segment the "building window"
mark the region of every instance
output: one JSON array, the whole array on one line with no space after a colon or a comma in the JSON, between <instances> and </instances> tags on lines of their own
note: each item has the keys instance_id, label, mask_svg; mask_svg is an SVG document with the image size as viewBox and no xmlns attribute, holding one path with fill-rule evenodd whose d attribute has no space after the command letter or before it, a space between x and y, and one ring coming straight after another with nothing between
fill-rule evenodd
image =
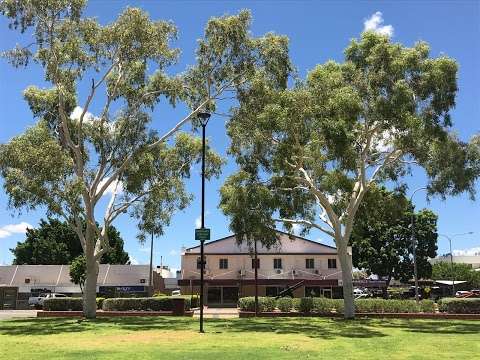
<instances>
[{"instance_id":1,"label":"building window","mask_svg":"<svg viewBox=\"0 0 480 360\"><path fill-rule=\"evenodd\" d=\"M266 296L269 297L275 297L281 292L286 289L284 287L268 286L266 288Z\"/></svg>"},{"instance_id":2,"label":"building window","mask_svg":"<svg viewBox=\"0 0 480 360\"><path fill-rule=\"evenodd\" d=\"M201 259L199 256L197 259L197 269L200 270L201 268ZM205 264L204 264L206 268L206 258L204 256L204 262Z\"/></svg>"},{"instance_id":3,"label":"building window","mask_svg":"<svg viewBox=\"0 0 480 360\"><path fill-rule=\"evenodd\" d=\"M282 269L282 259L280 258L275 258L274 261L274 269Z\"/></svg>"},{"instance_id":4,"label":"building window","mask_svg":"<svg viewBox=\"0 0 480 360\"><path fill-rule=\"evenodd\" d=\"M219 259L219 268L222 269L228 269L228 259Z\"/></svg>"},{"instance_id":5,"label":"building window","mask_svg":"<svg viewBox=\"0 0 480 360\"><path fill-rule=\"evenodd\" d=\"M314 269L314 259L305 259L305 265L306 269Z\"/></svg>"},{"instance_id":6,"label":"building window","mask_svg":"<svg viewBox=\"0 0 480 360\"><path fill-rule=\"evenodd\" d=\"M251 265L252 269L255 269L255 259L253 258L251 262ZM256 260L257 264L257 269L261 268L260 267L260 259L257 258Z\"/></svg>"},{"instance_id":7,"label":"building window","mask_svg":"<svg viewBox=\"0 0 480 360\"><path fill-rule=\"evenodd\" d=\"M337 268L337 264L336 259L328 259L328 268L331 269L335 269Z\"/></svg>"}]
</instances>

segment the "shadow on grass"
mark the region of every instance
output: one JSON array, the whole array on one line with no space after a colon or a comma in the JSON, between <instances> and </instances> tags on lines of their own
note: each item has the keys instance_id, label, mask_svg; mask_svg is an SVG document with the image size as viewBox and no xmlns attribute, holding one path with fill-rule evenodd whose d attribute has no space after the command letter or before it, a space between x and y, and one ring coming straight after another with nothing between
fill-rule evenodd
<instances>
[{"instance_id":1,"label":"shadow on grass","mask_svg":"<svg viewBox=\"0 0 480 360\"><path fill-rule=\"evenodd\" d=\"M437 334L478 334L480 330L480 322L450 321L434 320L436 321L395 319L361 319L350 321L336 318L332 319L322 318L277 318L271 319L263 318L249 319L207 319L205 325L207 333L233 333L250 332L280 334L297 334L313 338L332 339L340 337L345 338L368 338L389 336L389 330L394 329L410 332ZM111 330L142 331L196 331L198 327L198 320L190 318L158 317L128 317L124 318L101 318L94 320L86 321L78 319L54 318L32 319L22 319L0 322L0 335L47 335L67 333L94 332L99 333Z\"/></svg>"}]
</instances>

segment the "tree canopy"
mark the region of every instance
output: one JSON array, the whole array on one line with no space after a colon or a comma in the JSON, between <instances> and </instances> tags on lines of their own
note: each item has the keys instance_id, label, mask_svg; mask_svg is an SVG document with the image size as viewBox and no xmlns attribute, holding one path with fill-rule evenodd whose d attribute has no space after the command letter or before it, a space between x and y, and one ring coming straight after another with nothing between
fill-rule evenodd
<instances>
[{"instance_id":1,"label":"tree canopy","mask_svg":"<svg viewBox=\"0 0 480 360\"><path fill-rule=\"evenodd\" d=\"M417 266L419 278L431 278L432 267L428 260L436 256L437 244L437 217L432 211L425 209L412 214L413 205L405 196L402 191L389 191L382 187L372 187L366 195L359 209L352 233L351 242L353 250L353 265L358 268L366 270L369 274L374 274L387 278L387 287L392 278L405 282L413 278L414 274L412 251L412 235L411 222L413 214Z\"/></svg>"},{"instance_id":2,"label":"tree canopy","mask_svg":"<svg viewBox=\"0 0 480 360\"><path fill-rule=\"evenodd\" d=\"M475 289L480 289L480 272L473 269L470 265L462 263L455 263L451 264L449 260L433 263L432 270L432 279L437 280L446 280L467 281L469 287Z\"/></svg>"},{"instance_id":3,"label":"tree canopy","mask_svg":"<svg viewBox=\"0 0 480 360\"><path fill-rule=\"evenodd\" d=\"M331 61L318 65L308 73L306 79L294 79L289 86L273 86L262 72L258 72L250 87L244 91L228 125L228 133L231 138L230 151L239 165L238 172L229 177L222 189L221 207L226 215L230 216L232 229L243 237L275 240L274 226L279 223L289 230L295 224L301 224L305 233L314 227L335 239L342 268L346 317L353 317L353 289L347 248L358 209L365 195L374 184L391 181L401 184L414 167L424 168L427 178L428 194L443 197L468 192L473 199L475 188L474 182L480 174L480 143L478 135L467 143L460 140L452 130L451 110L454 106L457 89L457 63L447 56L431 57L429 47L425 42L419 42L412 47L393 42L389 37L371 32L364 32L359 39L354 39L345 50L345 60L341 63Z\"/></svg>"},{"instance_id":4,"label":"tree canopy","mask_svg":"<svg viewBox=\"0 0 480 360\"><path fill-rule=\"evenodd\" d=\"M26 238L23 242L18 242L15 248L11 250L14 257L13 264L22 265L22 264L37 265L71 264L74 259L83 254L83 251L77 235L73 229L65 222L52 218L47 218L47 220L41 219L38 227L34 229L27 229ZM100 260L101 263L112 264L127 264L129 260L128 254L123 248L124 242L115 226L111 226L108 230L108 235L110 251L104 254Z\"/></svg>"},{"instance_id":5,"label":"tree canopy","mask_svg":"<svg viewBox=\"0 0 480 360\"><path fill-rule=\"evenodd\" d=\"M95 290L98 261L109 249L107 229L119 215L127 213L137 222L139 240L144 240L147 233L162 234L175 211L184 209L193 198L184 187L184 180L190 176L191 167L201 160L202 140L186 132L179 132L185 124L191 123L195 130L199 125L197 114L202 111L217 111L222 101L237 97L249 83L253 73L257 71L268 73L272 81L285 82L283 67L289 67L287 38L271 34L254 38L250 31L250 13L244 10L237 15L209 19L196 51L196 63L177 75L169 67L177 62L181 50L171 46L177 35L177 29L171 21L153 20L141 9L128 7L112 22L104 25L93 18L83 17L86 0L5 0L0 3L0 12L9 19L11 28L33 35L34 42L3 53L14 67L24 67L32 61L43 67L45 80L51 88L31 86L25 90L24 97L37 121L35 125L0 148L0 170L11 207L28 209L45 208L48 214L63 217L77 233L86 257L87 271L84 311L87 317L95 317ZM174 106L183 103L178 117L170 125L167 118L160 118L161 128L171 129L161 133L152 127L152 113L159 102ZM206 177L218 176L223 159L208 147ZM103 196L109 199L101 217L97 213ZM81 96L83 89L87 89L86 96Z\"/></svg>"}]
</instances>

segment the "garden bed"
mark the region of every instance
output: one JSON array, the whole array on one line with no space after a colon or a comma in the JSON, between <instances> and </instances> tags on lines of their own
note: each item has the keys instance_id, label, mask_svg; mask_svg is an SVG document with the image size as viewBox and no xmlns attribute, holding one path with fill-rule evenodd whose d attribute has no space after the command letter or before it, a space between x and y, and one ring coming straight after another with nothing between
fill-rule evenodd
<instances>
[{"instance_id":1,"label":"garden bed","mask_svg":"<svg viewBox=\"0 0 480 360\"><path fill-rule=\"evenodd\" d=\"M480 320L480 314L460 314L438 313L357 313L354 315L358 318L392 318L415 319L448 319L471 320ZM267 312L259 312L257 317L334 317L343 318L343 314L339 313L329 313L331 314L319 313L292 312L272 311ZM255 317L255 312L249 311L243 311L239 310L239 318L244 318Z\"/></svg>"},{"instance_id":2,"label":"garden bed","mask_svg":"<svg viewBox=\"0 0 480 360\"><path fill-rule=\"evenodd\" d=\"M194 311L185 311L182 315L175 313L172 311L106 311L98 310L96 313L97 317L142 317L155 316L153 317L162 316L182 316L193 317ZM37 317L83 317L83 311L37 311Z\"/></svg>"}]
</instances>

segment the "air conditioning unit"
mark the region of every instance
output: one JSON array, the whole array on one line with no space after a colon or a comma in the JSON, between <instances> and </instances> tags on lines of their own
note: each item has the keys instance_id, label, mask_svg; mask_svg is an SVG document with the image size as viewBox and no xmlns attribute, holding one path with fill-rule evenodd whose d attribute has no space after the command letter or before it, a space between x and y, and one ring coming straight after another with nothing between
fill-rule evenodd
<instances>
[{"instance_id":1,"label":"air conditioning unit","mask_svg":"<svg viewBox=\"0 0 480 360\"><path fill-rule=\"evenodd\" d=\"M25 278L24 282L26 283L24 284L30 284L31 280L30 278Z\"/></svg>"},{"instance_id":2,"label":"air conditioning unit","mask_svg":"<svg viewBox=\"0 0 480 360\"><path fill-rule=\"evenodd\" d=\"M283 272L283 270L281 269L276 269L276 274L282 274Z\"/></svg>"}]
</instances>

